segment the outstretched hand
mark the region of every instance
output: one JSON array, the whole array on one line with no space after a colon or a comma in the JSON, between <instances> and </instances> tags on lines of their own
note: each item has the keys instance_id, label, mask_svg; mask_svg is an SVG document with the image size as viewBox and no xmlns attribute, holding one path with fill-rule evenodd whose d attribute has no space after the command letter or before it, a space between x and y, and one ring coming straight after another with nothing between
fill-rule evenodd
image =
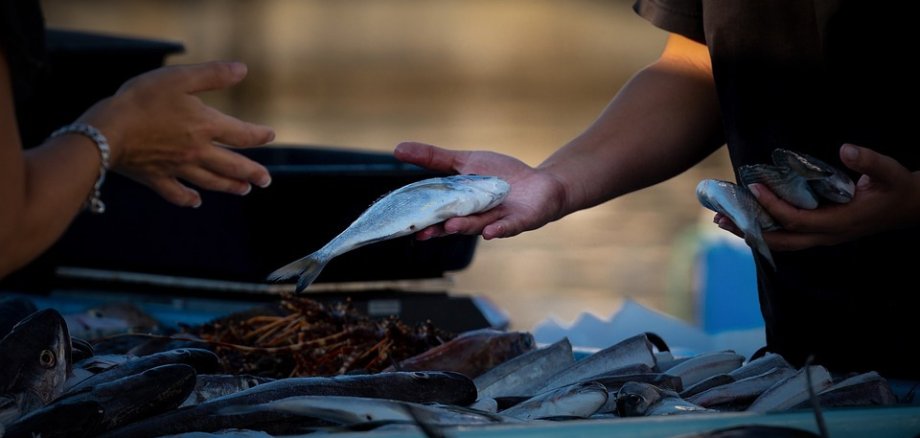
<instances>
[{"instance_id":1,"label":"outstretched hand","mask_svg":"<svg viewBox=\"0 0 920 438\"><path fill-rule=\"evenodd\" d=\"M196 95L200 92L223 89L237 84L246 76L247 70L244 64L233 62L212 62L202 64L164 67L141 75L128 81L111 97L96 104L78 120L98 127L107 137L112 146L111 169L146 185L175 205L197 207L202 202L199 193L181 182L187 182L204 189L244 195L251 190L251 183L265 188L272 180L265 167L227 148L257 146L270 142L275 136L271 128L238 120L204 104Z\"/></svg>"},{"instance_id":2,"label":"outstretched hand","mask_svg":"<svg viewBox=\"0 0 920 438\"><path fill-rule=\"evenodd\" d=\"M534 168L513 157L493 152L481 151L455 151L415 142L406 142L398 145L393 153L397 159L439 172L496 176L505 179L511 186L511 191L502 204L488 211L471 216L452 218L441 224L429 227L417 233L417 238L424 240L434 237L458 233L470 235L480 234L486 239L509 237L537 228L561 217L565 194L562 184L548 173Z\"/></svg>"},{"instance_id":3,"label":"outstretched hand","mask_svg":"<svg viewBox=\"0 0 920 438\"><path fill-rule=\"evenodd\" d=\"M782 200L762 184L753 184L749 187L759 202L774 219L782 226L781 230L764 233L764 238L771 249L781 251L801 250L817 246L838 244L881 232L920 223L920 172L912 172L892 158L878 153L870 149L845 143L840 150L840 158L847 167L862 174L856 184L856 191L852 201L846 204L828 204L813 210L799 209ZM717 214L714 221L721 227L738 235L742 235L730 220Z\"/></svg>"}]
</instances>

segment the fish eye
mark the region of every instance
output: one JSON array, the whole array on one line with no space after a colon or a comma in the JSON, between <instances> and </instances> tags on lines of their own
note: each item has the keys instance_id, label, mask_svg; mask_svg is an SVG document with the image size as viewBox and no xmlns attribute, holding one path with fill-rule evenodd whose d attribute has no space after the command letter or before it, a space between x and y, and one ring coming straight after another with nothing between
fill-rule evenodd
<instances>
[{"instance_id":1,"label":"fish eye","mask_svg":"<svg viewBox=\"0 0 920 438\"><path fill-rule=\"evenodd\" d=\"M42 350L39 356L39 362L42 367L50 368L54 366L56 362L56 355L50 350L46 349Z\"/></svg>"}]
</instances>

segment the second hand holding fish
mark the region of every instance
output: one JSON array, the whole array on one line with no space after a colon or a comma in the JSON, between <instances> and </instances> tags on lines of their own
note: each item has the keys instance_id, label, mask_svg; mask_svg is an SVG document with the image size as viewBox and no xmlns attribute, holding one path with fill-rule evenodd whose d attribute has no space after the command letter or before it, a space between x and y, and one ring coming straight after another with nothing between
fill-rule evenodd
<instances>
[{"instance_id":1,"label":"second hand holding fish","mask_svg":"<svg viewBox=\"0 0 920 438\"><path fill-rule=\"evenodd\" d=\"M456 175L440 178L433 178L415 182L389 193L377 201L360 216L347 228L318 251L284 266L269 275L268 280L276 281L299 276L296 292L300 293L314 281L328 262L337 256L366 245L411 234L453 217L465 216L489 210L502 202L510 190L510 185L499 177L472 175Z\"/></svg>"}]
</instances>

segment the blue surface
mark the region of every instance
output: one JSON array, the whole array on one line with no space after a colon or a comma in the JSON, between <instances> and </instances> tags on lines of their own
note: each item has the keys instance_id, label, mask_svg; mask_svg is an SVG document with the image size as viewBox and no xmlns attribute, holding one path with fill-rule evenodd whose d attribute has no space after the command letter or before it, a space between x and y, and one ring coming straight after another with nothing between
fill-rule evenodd
<instances>
[{"instance_id":1,"label":"blue surface","mask_svg":"<svg viewBox=\"0 0 920 438\"><path fill-rule=\"evenodd\" d=\"M700 251L700 278L698 304L698 318L704 331L708 333L717 333L726 331L762 327L764 323L760 310L757 289L756 271L751 250L741 242L724 239L713 239L703 242Z\"/></svg>"}]
</instances>

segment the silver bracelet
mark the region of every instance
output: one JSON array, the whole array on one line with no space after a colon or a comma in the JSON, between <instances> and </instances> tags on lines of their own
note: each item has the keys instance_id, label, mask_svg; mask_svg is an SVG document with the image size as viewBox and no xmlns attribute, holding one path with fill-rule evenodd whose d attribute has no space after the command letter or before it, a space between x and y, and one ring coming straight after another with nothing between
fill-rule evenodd
<instances>
[{"instance_id":1,"label":"silver bracelet","mask_svg":"<svg viewBox=\"0 0 920 438\"><path fill-rule=\"evenodd\" d=\"M96 128L88 124L82 123L75 123L61 127L54 131L49 138L53 138L68 134L74 133L83 135L89 138L95 143L99 150L101 158L101 164L98 178L88 199L84 205L93 213L100 214L105 211L105 205L101 199L101 187L105 179L106 173L109 168L110 150L107 140L103 134Z\"/></svg>"}]
</instances>

